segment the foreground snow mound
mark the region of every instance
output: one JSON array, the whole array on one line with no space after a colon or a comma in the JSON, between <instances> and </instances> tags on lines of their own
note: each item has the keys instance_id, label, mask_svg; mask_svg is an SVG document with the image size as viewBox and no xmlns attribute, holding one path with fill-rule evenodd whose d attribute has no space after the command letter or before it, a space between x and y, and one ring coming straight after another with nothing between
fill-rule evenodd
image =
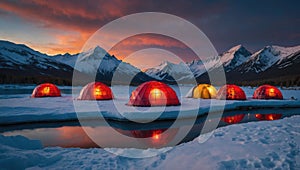
<instances>
[{"instance_id":1,"label":"foreground snow mound","mask_svg":"<svg viewBox=\"0 0 300 170\"><path fill-rule=\"evenodd\" d=\"M42 149L38 149L40 146L33 141L26 140L20 137L0 137L0 164L2 169L45 168L54 168L77 169L81 168L108 169L144 169L235 169L299 169L300 151L299 145L300 137L300 116L295 116L275 121L270 121L254 122L223 127L215 130L212 136L204 143L200 143L201 137L198 138L191 142L179 145L173 148L169 151L151 158L137 159L122 157L109 153L102 149L94 148L89 149L49 147ZM20 147L14 146L6 142L13 139L17 143L25 143L30 146L37 146L30 151L27 146ZM143 150L144 155L152 150Z\"/></svg>"}]
</instances>

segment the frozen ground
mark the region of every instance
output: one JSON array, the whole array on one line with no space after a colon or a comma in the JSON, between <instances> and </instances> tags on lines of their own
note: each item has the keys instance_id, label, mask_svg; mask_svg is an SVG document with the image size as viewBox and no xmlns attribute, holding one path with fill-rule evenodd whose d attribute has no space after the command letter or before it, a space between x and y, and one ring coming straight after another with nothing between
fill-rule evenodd
<instances>
[{"instance_id":1,"label":"frozen ground","mask_svg":"<svg viewBox=\"0 0 300 170\"><path fill-rule=\"evenodd\" d=\"M269 121L253 122L228 126L220 128L214 131L213 135L205 143L199 143L197 137L194 141L182 144L173 148L165 153L149 158L137 159L121 157L110 153L102 149L93 148L89 149L51 147L43 148L40 142L29 140L21 136L11 137L0 136L0 169L64 169L257 169L300 169L300 150L299 146L300 136L300 115L273 121ZM152 151L149 149L144 151L144 155Z\"/></svg>"},{"instance_id":2,"label":"frozen ground","mask_svg":"<svg viewBox=\"0 0 300 170\"><path fill-rule=\"evenodd\" d=\"M300 115L294 116L274 121L263 121L238 124L218 128L206 142L200 144L201 136L190 142L179 145L166 152L153 157L140 159L129 158L118 156L108 152L103 149L95 148L86 149L74 148L47 147L43 148L41 142L36 140L30 140L22 136L14 136L8 137L0 135L0 169L115 169L300 169L300 150L299 146L300 136ZM37 121L62 120L76 119L77 116L74 110L72 94L65 94L60 98L29 98L28 90L33 89L33 86L7 86L0 86L0 124ZM116 114L115 110L111 108L112 104L111 101L99 102L96 103L102 111L103 116L121 120L128 116L140 118L147 115L150 111L144 108L145 114L138 115L134 112L128 113L128 106L124 105L127 102L129 93L121 86L117 86L113 88L116 97L116 102L121 105L121 114ZM241 106L253 106L292 107L299 106L300 90L282 90L285 101L277 101L271 100L267 101L251 100L241 102L235 101L228 101L225 109L231 109ZM210 103L209 100L202 100L181 98L182 106L181 106L185 113L182 117L192 116L197 108L193 107L200 102L200 109L198 114L202 114L207 111ZM83 106L85 112L79 116L93 117L93 107L95 103L88 101L78 101L80 106ZM181 107L169 107L164 111L168 113L161 118L175 118L177 115L176 111ZM248 87L243 87L249 99L255 89ZM27 90L27 92L6 94L6 90L13 91L13 89L22 89ZM191 86L182 86L182 92L183 96L190 90ZM150 154L155 149L148 149L141 152L146 155ZM141 150L130 148L131 152L140 152ZM110 148L121 153L123 149ZM59 87L64 90L70 90L69 87ZM292 96L299 100L289 100Z\"/></svg>"},{"instance_id":3,"label":"frozen ground","mask_svg":"<svg viewBox=\"0 0 300 170\"><path fill-rule=\"evenodd\" d=\"M74 120L76 120L78 116L82 118L101 118L105 117L111 119L124 120L128 119L133 120L154 120L155 118L166 119L175 119L177 116L181 118L187 118L206 113L209 111L210 102L215 106L213 109L215 111L222 110L222 103L225 101L217 100L206 100L187 98L184 97L193 86L181 86L181 106L164 107L140 108L132 107L125 105L127 104L130 92L122 86L114 86L112 89L116 98L112 101L86 101L74 100L71 94L62 94L64 97L48 98L29 98L30 94L10 94L15 89L23 89L29 91L35 87L33 86L28 86L0 85L0 106L1 110L0 115L0 124L8 124L41 121ZM300 106L300 90L282 90L285 100L281 101L277 100L254 100L250 99L255 89L248 87L243 87L249 100L245 101L227 101L225 109L234 109L243 106L279 107L285 108L290 107ZM70 87L58 87L64 91L70 90ZM289 100L292 96L299 100ZM76 114L73 103L75 104L78 115ZM180 114L178 116L178 110L181 110ZM10 91L9 95L4 92ZM78 86L77 91L79 92L80 88ZM98 113L100 109L101 114ZM178 89L177 92L179 94Z\"/></svg>"}]
</instances>

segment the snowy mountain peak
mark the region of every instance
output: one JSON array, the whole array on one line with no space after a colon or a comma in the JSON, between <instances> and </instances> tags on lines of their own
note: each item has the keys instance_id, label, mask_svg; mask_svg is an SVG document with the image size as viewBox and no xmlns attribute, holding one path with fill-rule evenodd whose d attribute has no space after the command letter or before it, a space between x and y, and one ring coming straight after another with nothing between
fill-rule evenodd
<instances>
[{"instance_id":1,"label":"snowy mountain peak","mask_svg":"<svg viewBox=\"0 0 300 170\"><path fill-rule=\"evenodd\" d=\"M95 52L93 53L99 54L101 57L104 57L107 53L108 55L107 51L102 48L98 46L96 46L93 51ZM102 53L102 56L101 55Z\"/></svg>"},{"instance_id":2,"label":"snowy mountain peak","mask_svg":"<svg viewBox=\"0 0 300 170\"><path fill-rule=\"evenodd\" d=\"M14 48L18 47L19 48L23 48L30 49L30 48L23 44L16 44L8 41L2 40L0 40L0 47L4 48L2 47L10 48Z\"/></svg>"},{"instance_id":3,"label":"snowy mountain peak","mask_svg":"<svg viewBox=\"0 0 300 170\"><path fill-rule=\"evenodd\" d=\"M274 46L267 46L253 54L249 59L245 65L243 70L246 72L250 72L252 71L256 73L258 73L264 71L274 65L279 64L284 60L288 59L287 58L300 51L300 46L290 47L284 47L278 46L272 45Z\"/></svg>"},{"instance_id":4,"label":"snowy mountain peak","mask_svg":"<svg viewBox=\"0 0 300 170\"><path fill-rule=\"evenodd\" d=\"M267 46L263 48L263 49L259 51L261 53L265 51L267 51L275 55L275 56L279 56L280 55L281 57L285 57L296 52L300 51L300 44L299 46L291 47L285 47L273 45L271 46Z\"/></svg>"},{"instance_id":5,"label":"snowy mountain peak","mask_svg":"<svg viewBox=\"0 0 300 170\"><path fill-rule=\"evenodd\" d=\"M241 44L236 46L235 46L228 50L228 52L234 52L239 50L243 48L244 48Z\"/></svg>"},{"instance_id":6,"label":"snowy mountain peak","mask_svg":"<svg viewBox=\"0 0 300 170\"><path fill-rule=\"evenodd\" d=\"M241 45L238 45L231 48L231 49L226 52L223 53L220 57L220 61L224 67L226 72L230 71L235 68L247 61L250 56L251 56L251 52L249 52L246 48Z\"/></svg>"},{"instance_id":7,"label":"snowy mountain peak","mask_svg":"<svg viewBox=\"0 0 300 170\"><path fill-rule=\"evenodd\" d=\"M166 60L165 60L160 64L158 65L161 67L166 67L175 65L175 64L170 62Z\"/></svg>"},{"instance_id":8,"label":"snowy mountain peak","mask_svg":"<svg viewBox=\"0 0 300 170\"><path fill-rule=\"evenodd\" d=\"M49 81L53 81L54 79L58 80L58 79L62 80L62 78L65 82L69 81L73 71L73 68L63 63L59 62L52 57L34 50L24 45L5 41L0 41L0 72L5 74L8 76L14 77L16 82L29 83L39 82L45 78L49 79ZM26 77L32 77L29 79L23 79ZM9 83L11 83L10 80L5 80ZM18 78L19 75L22 78Z\"/></svg>"},{"instance_id":9,"label":"snowy mountain peak","mask_svg":"<svg viewBox=\"0 0 300 170\"><path fill-rule=\"evenodd\" d=\"M236 45L238 46L235 46L230 49L226 52L225 52L220 56L222 61L226 62L234 58L234 57L238 57L238 55L249 56L251 55L251 51L250 53L246 48L241 45Z\"/></svg>"},{"instance_id":10,"label":"snowy mountain peak","mask_svg":"<svg viewBox=\"0 0 300 170\"><path fill-rule=\"evenodd\" d=\"M3 40L0 40L0 49L3 51L8 51L13 53L17 53L23 55L38 56L43 57L47 57L47 55L34 50L23 44L15 44L15 43Z\"/></svg>"},{"instance_id":11,"label":"snowy mountain peak","mask_svg":"<svg viewBox=\"0 0 300 170\"><path fill-rule=\"evenodd\" d=\"M193 73L192 73L188 64L181 62L179 64L175 64L171 62L167 61L163 61L161 64L156 67L148 69L144 72L147 72L145 73L157 79L161 80L165 79L169 80L170 79L174 79L178 81L189 79L193 78Z\"/></svg>"},{"instance_id":12,"label":"snowy mountain peak","mask_svg":"<svg viewBox=\"0 0 300 170\"><path fill-rule=\"evenodd\" d=\"M90 49L79 54L79 60L84 60L88 58L86 58L87 56L90 60L92 58L96 60L99 59L97 60L104 58L106 56L110 56L110 55L107 51L102 48L98 46L95 47Z\"/></svg>"}]
</instances>

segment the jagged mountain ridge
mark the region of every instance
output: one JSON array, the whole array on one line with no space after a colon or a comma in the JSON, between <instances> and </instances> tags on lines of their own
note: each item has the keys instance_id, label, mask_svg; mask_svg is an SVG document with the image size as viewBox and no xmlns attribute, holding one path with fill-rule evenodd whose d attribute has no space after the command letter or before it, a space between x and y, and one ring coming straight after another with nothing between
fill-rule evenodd
<instances>
[{"instance_id":1,"label":"jagged mountain ridge","mask_svg":"<svg viewBox=\"0 0 300 170\"><path fill-rule=\"evenodd\" d=\"M0 83L38 83L44 81L52 81L61 84L67 84L62 81L66 81L70 84L76 60L77 62L75 71L85 76L97 74L96 78L97 80L109 83L114 75L119 75L118 84L131 80L133 75L136 76L132 79L133 84L139 84L146 81L153 80L159 80L168 83L176 83L175 79L180 83L189 83L193 82L195 78L199 83L204 82L209 82L207 71L220 70L224 68L228 82L236 82L234 83L245 82L258 81L262 79L276 81L277 79L282 80L298 81L300 73L300 46L291 47L267 46L253 54L241 45L236 46L218 56L211 57L204 61L197 60L187 63L174 64L166 61L158 66L142 72L137 68L116 58L115 56L108 54L105 50L100 47L96 47L85 52L73 55L67 53L62 55L49 56L41 53L21 44L16 44L6 41L0 41ZM100 59L102 62L99 64Z\"/></svg>"},{"instance_id":2,"label":"jagged mountain ridge","mask_svg":"<svg viewBox=\"0 0 300 170\"><path fill-rule=\"evenodd\" d=\"M0 81L3 83L40 83L43 81L50 81L54 82L58 84L71 84L71 80L73 71L73 68L63 63L54 60L48 56L32 49L24 45L15 44L7 41L0 41ZM83 76L83 73L78 75Z\"/></svg>"},{"instance_id":3,"label":"jagged mountain ridge","mask_svg":"<svg viewBox=\"0 0 300 170\"><path fill-rule=\"evenodd\" d=\"M137 68L116 58L115 56L112 56L100 47L96 47L85 52L73 55L69 54L50 56L41 53L21 44L16 44L6 41L0 41L0 68L1 72L0 77L2 83L39 83L43 81L57 82L59 78L68 83L58 82L60 84L66 84L70 85L72 81L73 71L74 71L81 77L79 78L88 81L98 80L110 84L113 75L118 75L119 80L116 82L121 85L124 80L132 79L131 84L137 84L154 79L142 72ZM76 60L77 61L75 69L74 68ZM33 81L29 81L28 79L34 79Z\"/></svg>"},{"instance_id":4,"label":"jagged mountain ridge","mask_svg":"<svg viewBox=\"0 0 300 170\"><path fill-rule=\"evenodd\" d=\"M218 56L214 56L204 61L199 60L195 60L189 63L186 63L189 69L188 72L192 72L195 79L199 82L209 82L207 71L220 71L224 69L228 82L238 83L242 81L244 82L251 81L258 81L262 79L277 81L273 79L279 78L283 80L288 79L285 77L293 78L296 82L299 78L300 72L299 66L300 60L299 56L300 50L300 46L290 47L271 46L267 46L260 50L254 53L249 52L246 48L241 45L238 45L223 53ZM164 77L171 77L167 73L163 72L164 68L160 66L147 70L146 73L159 79L165 82ZM181 76L186 78L185 81L190 82L185 75L190 75L186 72L181 72ZM175 64L171 63L175 69L179 64ZM163 73L163 76L160 74Z\"/></svg>"},{"instance_id":5,"label":"jagged mountain ridge","mask_svg":"<svg viewBox=\"0 0 300 170\"><path fill-rule=\"evenodd\" d=\"M182 77L183 80L190 81L187 79L195 79L195 77L198 77L210 70L212 70L220 67L224 67L225 72L229 72L243 63L251 56L251 53L242 46L238 45L225 52L219 56L215 56L211 57L204 61L198 60L193 60L192 62L188 63L182 63L176 64L168 62L164 62L158 66L147 70L146 71L147 74L158 79L163 80L167 77L172 77L173 72L176 72L178 77ZM172 69L167 69L169 68L174 68ZM181 70L179 71L176 70Z\"/></svg>"},{"instance_id":6,"label":"jagged mountain ridge","mask_svg":"<svg viewBox=\"0 0 300 170\"><path fill-rule=\"evenodd\" d=\"M114 75L115 76L114 83L121 84L125 83L126 84L128 80L132 80L132 84L137 84L154 79L141 71L141 70L135 67L130 64L117 59L115 56L108 53L102 48L98 46L94 47L96 48L92 48L79 54L71 56L72 55L66 55L54 56L53 58L58 61L63 62L81 72L94 76L96 75L96 79L99 81L110 83Z\"/></svg>"}]
</instances>

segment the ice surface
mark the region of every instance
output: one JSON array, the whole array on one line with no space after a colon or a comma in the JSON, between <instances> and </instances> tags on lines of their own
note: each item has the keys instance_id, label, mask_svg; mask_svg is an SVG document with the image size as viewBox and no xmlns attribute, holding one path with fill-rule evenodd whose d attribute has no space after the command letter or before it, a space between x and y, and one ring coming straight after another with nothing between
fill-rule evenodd
<instances>
[{"instance_id":1,"label":"ice surface","mask_svg":"<svg viewBox=\"0 0 300 170\"><path fill-rule=\"evenodd\" d=\"M71 94L63 94L63 97L47 98L29 98L30 94L0 95L0 106L1 110L0 115L0 124L8 124L30 122L66 120L77 120L77 116L87 119L103 117L116 120L126 120L128 119L137 121L144 120L142 121L153 120L154 115L160 119L165 119L188 118L207 113L209 111L211 100L187 98L184 97L193 86L185 85L181 87L181 106L159 107L146 108L148 107L138 108L125 105L128 101L130 92L123 86L113 86L112 89L116 98L112 101L90 101L74 100ZM246 101L227 101L225 108L226 110L235 109L242 106L245 107L252 106L285 108L292 107L300 107L300 90L283 90L283 95L286 100L256 100L250 99L255 89L256 88L243 87L249 99ZM221 105L223 101L213 99L214 103L214 111L218 111L222 109ZM73 102L76 104L77 112L81 113L77 115L74 108ZM289 100L292 96L299 100ZM76 87L78 92L81 87ZM180 95L179 90L175 89L179 95ZM178 116L178 110L182 111ZM13 89L12 85L7 88ZM22 88L29 89L26 86ZM21 88L21 85L16 87ZM66 87L61 88L66 90ZM101 114L98 113L100 109ZM200 103L200 109L198 107ZM116 104L117 108L114 107Z\"/></svg>"},{"instance_id":2,"label":"ice surface","mask_svg":"<svg viewBox=\"0 0 300 170\"><path fill-rule=\"evenodd\" d=\"M102 149L96 148L87 149L71 148L49 147L41 149L39 143L20 137L8 137L0 136L0 164L2 169L43 169L47 168L58 169L62 168L67 169L163 169L259 169L300 169L300 151L299 147L300 135L300 117L299 115L274 121L269 121L253 122L242 124L237 124L220 128L214 131L213 135L204 143L197 142L202 138L197 138L193 141L179 145L166 152L150 158L136 159L117 156ZM146 149L141 152L146 155L152 153L153 149ZM13 141L20 144L20 146L13 145L6 141ZM140 152L141 150L131 149L131 152ZM125 149L119 149L122 153ZM33 147L31 150L27 145ZM26 146L22 146L25 142Z\"/></svg>"}]
</instances>

